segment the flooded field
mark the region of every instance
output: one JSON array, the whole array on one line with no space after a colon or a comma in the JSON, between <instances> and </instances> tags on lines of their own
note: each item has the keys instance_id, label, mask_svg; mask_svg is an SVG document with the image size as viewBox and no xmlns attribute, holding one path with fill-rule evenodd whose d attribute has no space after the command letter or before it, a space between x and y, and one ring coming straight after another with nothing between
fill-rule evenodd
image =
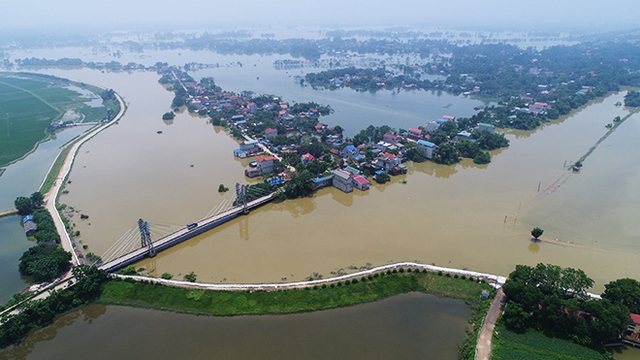
<instances>
[{"instance_id":1,"label":"flooded field","mask_svg":"<svg viewBox=\"0 0 640 360\"><path fill-rule=\"evenodd\" d=\"M315 271L329 277L331 272L370 264L379 265L394 261L408 260L506 275L518 264L552 263L581 268L596 280L596 291L602 290L605 282L632 274L640 253L636 223L625 208L638 209L638 159L631 157L613 159L609 151L638 153L638 143L629 139L639 134L638 115L633 116L586 161L583 172L571 175L560 188L536 201L532 200L563 175L563 163L580 158L606 131L604 125L629 111L613 105L622 99L623 91L593 103L558 122L547 124L535 132L508 131L511 148L494 152L492 164L478 167L468 160L451 167L431 163L409 164L408 184L400 184L401 176L384 186L374 185L370 191L345 194L333 188L322 190L313 197L266 206L138 264L155 276L167 271L177 277L194 270L201 281L256 282L303 279ZM56 75L98 83L119 90L130 106L122 121L83 146L70 177L69 194L59 199L91 217L87 220L74 219L90 252L103 253L141 217L155 224L184 224L201 218L223 200L216 187L245 181L242 171L246 163L231 156L235 141L203 119L183 113L169 124L159 119L173 96L156 83L157 75L143 72L106 74L90 70L48 70ZM542 227L549 242L531 243L529 233L533 225ZM601 185L614 177L619 184L606 190L613 193L603 205ZM376 120L399 128L395 117L382 112ZM343 93L319 91L319 95L344 98ZM340 104L350 111L363 105ZM417 110L394 109L397 114L406 114ZM596 216L608 206L607 216ZM590 219L589 225L580 220L583 215ZM579 201L580 206L561 205ZM414 125L431 119L426 116ZM613 196L625 199L615 203ZM331 99L317 101L333 104Z\"/></svg>"},{"instance_id":2,"label":"flooded field","mask_svg":"<svg viewBox=\"0 0 640 360\"><path fill-rule=\"evenodd\" d=\"M91 305L58 319L49 327L36 331L15 348L0 350L0 358L15 359L62 359L75 358L80 354L91 354L91 359L131 358L134 353L137 359L184 358L186 353L192 358L257 359L351 359L356 358L379 359L415 359L420 358L457 359L457 349L465 334L465 329L470 312L462 301L416 293L410 293L368 304L345 308L303 314L267 316L209 317L113 306Z\"/></svg>"}]
</instances>

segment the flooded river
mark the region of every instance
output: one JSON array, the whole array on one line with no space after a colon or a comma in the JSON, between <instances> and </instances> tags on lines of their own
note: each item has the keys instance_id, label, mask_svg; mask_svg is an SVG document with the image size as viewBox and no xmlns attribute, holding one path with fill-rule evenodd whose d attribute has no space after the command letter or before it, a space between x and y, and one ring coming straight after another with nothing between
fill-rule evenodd
<instances>
[{"instance_id":1,"label":"flooded river","mask_svg":"<svg viewBox=\"0 0 640 360\"><path fill-rule=\"evenodd\" d=\"M465 334L465 328L470 312L462 301L415 293L410 293L368 304L346 308L294 315L272 316L206 317L113 306L92 305L58 319L50 326L33 333L17 347L0 351L0 359L68 359L88 356L94 359L170 359L188 358L201 359L393 359L457 359L457 349Z\"/></svg>"},{"instance_id":2,"label":"flooded river","mask_svg":"<svg viewBox=\"0 0 640 360\"><path fill-rule=\"evenodd\" d=\"M193 270L202 282L265 282L300 280L315 272L327 277L342 269L407 260L506 275L518 264L550 263L580 268L597 281L594 292L602 292L604 284L616 278L635 277L640 256L640 158L634 155L640 153L640 115L633 115L588 158L581 173L570 175L562 185L549 194L545 190L564 175L563 165L582 156L606 131L604 126L616 116L625 116L629 110L613 105L624 97L624 91L592 103L558 122L550 123L533 132L507 131L512 147L494 152L492 164L477 167L468 159L455 166L407 163L410 172L383 186L374 184L369 191L345 194L333 188L320 190L314 197L267 205L136 265L156 276L166 271L178 278ZM169 123L161 120L173 96L157 84L158 76L149 72L103 73L99 71L50 69L39 71L113 88L123 96L130 107L121 121L82 146L70 176L69 193L59 200L90 216L88 220L73 219L88 250L101 255L142 217L157 227L195 222L230 196L216 193L219 184L247 183L242 172L248 161L235 159L231 151L238 146L222 129L211 126L205 119L182 113ZM53 326L34 334L17 351L37 357L70 356L63 351L77 345L94 354L124 355L135 347L149 357L159 354L183 354L185 350L177 344L196 342L188 351L245 351L252 358L254 348L273 357L283 357L275 349L285 348L312 353L323 359L332 345L341 344L343 349L361 352L385 342L366 337L357 345L339 343L347 327L355 340L360 333L350 321L331 329L319 325L319 317L332 312L292 316L294 323L308 315L307 325L281 326L272 334L263 326L275 326L281 317L206 318L116 307L92 306L62 318ZM214 76L221 87L236 91L248 90L282 95L287 101L313 101L331 105L337 112L322 121L343 126L351 134L369 124L388 124L396 128L416 126L447 113L468 117L478 101L425 92L359 93L348 90L318 92L295 84L289 74L274 70L268 61L254 56L243 66L198 71L195 76ZM185 333L184 341L158 341L139 348L140 336L150 343L158 338L158 330L179 327L172 339ZM529 232L534 225L545 229L544 241L532 244ZM218 348L210 332L237 345L229 350ZM409 333L410 347L422 343L421 328ZM306 335L288 343L289 328ZM382 346L370 356L396 350L401 347ZM183 60L206 62L208 54L202 52L200 58ZM379 332L381 337L399 341L395 336ZM298 345L300 339L313 339L303 347ZM211 330L225 326L235 331ZM259 336L250 347L242 345ZM374 330L369 324L361 332ZM159 55L153 61L164 61Z\"/></svg>"},{"instance_id":3,"label":"flooded river","mask_svg":"<svg viewBox=\"0 0 640 360\"><path fill-rule=\"evenodd\" d=\"M450 167L431 163L409 164L408 184L401 184L399 176L386 186L375 185L367 192L344 194L334 188L322 189L314 197L268 205L140 263L154 276L167 271L177 277L194 270L202 282L260 282L303 279L315 271L325 276L342 269L407 260L506 275L518 264L550 263L581 268L596 280L596 293L610 280L633 275L640 253L637 213L640 208L640 158L623 155L640 153L638 114L632 117L595 151L580 174L573 174L554 192L536 200L541 192L563 175L563 163L580 158L606 131L604 125L628 110L614 105L624 96L624 91L594 102L561 121L547 124L535 132L508 131L511 148L494 152L492 164L477 167L469 159ZM130 107L122 121L83 146L70 177L69 193L59 199L91 217L87 220L74 219L88 250L101 255L142 216L153 224L185 224L203 217L226 198L216 192L218 185L247 182L241 172L247 163L231 156L236 142L203 119L184 113L168 124L159 119L173 97L156 83L158 76L153 73L103 73L92 70L46 70L50 73L114 88L123 95ZM317 102L332 104L337 113L325 119L336 124L340 113L356 114L362 108L370 115L353 121L404 127L408 119L416 118L413 127L432 119L431 115L419 117L421 103L411 109L412 96L436 96L423 91L419 94L358 93L347 90L315 92L307 88L291 87L291 101L318 94ZM378 112L363 105L383 96L391 104L394 96L404 105ZM531 243L529 232L534 225L542 227L549 242ZM455 108L472 108L473 102L462 99L458 104L439 113L454 112ZM285 76L272 82L273 94L291 81ZM254 82L253 72L243 77L238 72L237 83ZM232 80L221 75L218 83L227 88Z\"/></svg>"}]
</instances>

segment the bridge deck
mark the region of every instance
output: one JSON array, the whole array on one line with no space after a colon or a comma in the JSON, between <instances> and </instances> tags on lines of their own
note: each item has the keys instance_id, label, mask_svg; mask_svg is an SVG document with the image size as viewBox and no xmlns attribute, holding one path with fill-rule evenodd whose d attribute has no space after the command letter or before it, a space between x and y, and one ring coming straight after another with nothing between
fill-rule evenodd
<instances>
[{"instance_id":1,"label":"bridge deck","mask_svg":"<svg viewBox=\"0 0 640 360\"><path fill-rule=\"evenodd\" d=\"M243 213L243 207L237 207L198 221L198 226L190 230L184 227L153 242L154 249L159 252L207 231L234 218ZM101 265L100 269L112 272L141 260L148 255L148 248L139 248ZM247 209L251 209L262 205L272 200L272 194L259 198L247 203Z\"/></svg>"}]
</instances>

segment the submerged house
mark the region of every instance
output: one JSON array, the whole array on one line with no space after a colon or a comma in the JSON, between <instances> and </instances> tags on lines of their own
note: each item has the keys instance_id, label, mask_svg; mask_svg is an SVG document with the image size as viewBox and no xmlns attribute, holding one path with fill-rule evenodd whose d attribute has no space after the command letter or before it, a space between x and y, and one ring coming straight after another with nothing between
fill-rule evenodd
<instances>
[{"instance_id":1,"label":"submerged house","mask_svg":"<svg viewBox=\"0 0 640 360\"><path fill-rule=\"evenodd\" d=\"M424 158L431 159L433 158L433 154L437 147L435 144L428 141L422 140L418 140L417 143L418 145L417 149Z\"/></svg>"},{"instance_id":2,"label":"submerged house","mask_svg":"<svg viewBox=\"0 0 640 360\"><path fill-rule=\"evenodd\" d=\"M338 169L333 171L332 185L345 193L349 193L353 191L353 182L351 178L351 173L340 169Z\"/></svg>"}]
</instances>

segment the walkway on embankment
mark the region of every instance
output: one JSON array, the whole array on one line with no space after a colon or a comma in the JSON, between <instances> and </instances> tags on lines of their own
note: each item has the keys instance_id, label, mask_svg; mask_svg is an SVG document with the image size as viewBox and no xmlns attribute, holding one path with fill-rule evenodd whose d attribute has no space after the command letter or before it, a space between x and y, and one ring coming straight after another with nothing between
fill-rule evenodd
<instances>
[{"instance_id":1,"label":"walkway on embankment","mask_svg":"<svg viewBox=\"0 0 640 360\"><path fill-rule=\"evenodd\" d=\"M300 289L308 287L326 285L343 281L354 279L390 270L408 269L417 270L426 270L432 272L437 272L441 271L448 274L471 277L484 280L495 287L501 287L507 278L502 276L471 271L442 267L411 262L401 262L377 267L367 270L331 278L305 281L284 283L242 284L222 284L200 283L176 280L171 280L138 276L114 275L118 277L133 279L137 281L146 281L171 286L197 289L223 291L270 291L292 289Z\"/></svg>"}]
</instances>

